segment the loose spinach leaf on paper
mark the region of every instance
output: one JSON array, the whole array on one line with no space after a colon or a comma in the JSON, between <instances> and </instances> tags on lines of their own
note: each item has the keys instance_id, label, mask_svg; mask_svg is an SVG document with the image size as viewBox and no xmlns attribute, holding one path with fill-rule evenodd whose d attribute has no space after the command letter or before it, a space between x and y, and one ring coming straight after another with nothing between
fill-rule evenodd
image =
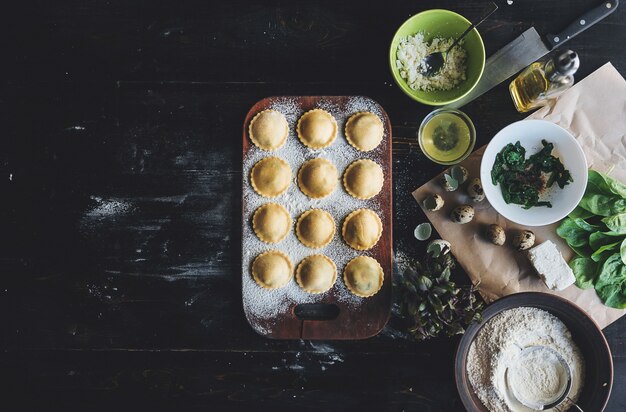
<instances>
[{"instance_id":1,"label":"loose spinach leaf on paper","mask_svg":"<svg viewBox=\"0 0 626 412\"><path fill-rule=\"evenodd\" d=\"M606 260L600 270L595 284L595 288L598 295L604 302L608 306L621 309L626 307L626 267L621 260L619 253L615 253Z\"/></svg>"},{"instance_id":2,"label":"loose spinach leaf on paper","mask_svg":"<svg viewBox=\"0 0 626 412\"><path fill-rule=\"evenodd\" d=\"M580 256L585 257L590 257L593 251L589 245L589 241L590 233L586 230L582 228L572 219L567 218L559 226L556 231L561 238L565 239L570 248Z\"/></svg>"},{"instance_id":3,"label":"loose spinach leaf on paper","mask_svg":"<svg viewBox=\"0 0 626 412\"><path fill-rule=\"evenodd\" d=\"M594 287L594 283L596 279L599 265L590 258L582 257L576 257L569 262L569 265L572 269L574 273L576 280L576 286L582 289L588 289Z\"/></svg>"},{"instance_id":4,"label":"loose spinach leaf on paper","mask_svg":"<svg viewBox=\"0 0 626 412\"><path fill-rule=\"evenodd\" d=\"M602 219L602 222L612 231L619 234L626 234L626 212L607 217Z\"/></svg>"},{"instance_id":5,"label":"loose spinach leaf on paper","mask_svg":"<svg viewBox=\"0 0 626 412\"><path fill-rule=\"evenodd\" d=\"M585 193L578 206L579 207L596 215L605 216L609 216L621 213L626 212L626 199L609 191L605 191L589 180L587 186Z\"/></svg>"},{"instance_id":6,"label":"loose spinach leaf on paper","mask_svg":"<svg viewBox=\"0 0 626 412\"><path fill-rule=\"evenodd\" d=\"M573 219L578 218L586 219L595 216L594 213L591 212L584 209L579 206L578 206L567 216Z\"/></svg>"},{"instance_id":7,"label":"loose spinach leaf on paper","mask_svg":"<svg viewBox=\"0 0 626 412\"><path fill-rule=\"evenodd\" d=\"M588 181L592 183L598 190L604 194L610 195L613 194L619 196L617 197L626 198L626 186L620 182L607 176L593 170L589 170L588 177Z\"/></svg>"},{"instance_id":8,"label":"loose spinach leaf on paper","mask_svg":"<svg viewBox=\"0 0 626 412\"><path fill-rule=\"evenodd\" d=\"M603 229L604 228L598 225L594 225L589 223L585 220L581 218L576 218L571 220L573 220L573 221L577 226L585 231L592 233Z\"/></svg>"},{"instance_id":9,"label":"loose spinach leaf on paper","mask_svg":"<svg viewBox=\"0 0 626 412\"><path fill-rule=\"evenodd\" d=\"M615 242L617 237L623 236L613 232L593 232L589 237L589 244L593 250L596 250L602 246Z\"/></svg>"},{"instance_id":10,"label":"loose spinach leaf on paper","mask_svg":"<svg viewBox=\"0 0 626 412\"><path fill-rule=\"evenodd\" d=\"M626 308L626 210L626 186L619 182L603 174L590 170L588 182L584 196L576 209L557 227L557 232L579 256L571 260L569 264L575 274L577 286L583 288L593 287L605 305L617 308Z\"/></svg>"},{"instance_id":11,"label":"loose spinach leaf on paper","mask_svg":"<svg viewBox=\"0 0 626 412\"><path fill-rule=\"evenodd\" d=\"M599 248L591 255L591 259L596 262L604 261L611 255L615 253L618 249L621 243L621 241L605 245L604 245Z\"/></svg>"}]
</instances>

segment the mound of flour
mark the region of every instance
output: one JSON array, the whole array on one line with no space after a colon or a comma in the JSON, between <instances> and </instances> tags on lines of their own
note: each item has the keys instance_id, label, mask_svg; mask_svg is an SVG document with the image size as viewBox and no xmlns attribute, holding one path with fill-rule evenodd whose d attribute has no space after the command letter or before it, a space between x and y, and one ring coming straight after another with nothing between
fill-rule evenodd
<instances>
[{"instance_id":1,"label":"mound of flour","mask_svg":"<svg viewBox=\"0 0 626 412\"><path fill-rule=\"evenodd\" d=\"M541 309L526 307L505 310L487 322L478 333L469 350L466 368L470 382L477 396L490 411L499 412L533 411L509 396L506 390L505 371L516 361L521 349L533 346L544 346L557 352L570 367L572 376L572 385L569 398L576 402L581 392L584 379L584 362L580 351L567 328L558 318ZM533 375L526 384L530 387L524 388L527 393L533 392L532 385L541 385L544 389L552 383L543 381ZM561 405L561 410L568 410L567 405ZM538 363L537 368L542 368ZM550 379L549 375L544 378Z\"/></svg>"}]
</instances>

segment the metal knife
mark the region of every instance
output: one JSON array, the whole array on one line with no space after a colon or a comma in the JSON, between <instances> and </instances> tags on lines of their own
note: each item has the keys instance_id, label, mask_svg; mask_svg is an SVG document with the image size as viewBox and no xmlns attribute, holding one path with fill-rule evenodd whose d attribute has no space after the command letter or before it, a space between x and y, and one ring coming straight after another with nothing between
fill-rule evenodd
<instances>
[{"instance_id":1,"label":"metal knife","mask_svg":"<svg viewBox=\"0 0 626 412\"><path fill-rule=\"evenodd\" d=\"M574 21L559 34L547 34L543 40L534 27L527 30L513 41L495 53L486 60L484 72L478 83L468 95L461 99L446 106L448 108L458 108L467 104L515 74L530 64L534 62L612 13L619 6L619 0L605 0L602 4L587 12Z\"/></svg>"}]
</instances>

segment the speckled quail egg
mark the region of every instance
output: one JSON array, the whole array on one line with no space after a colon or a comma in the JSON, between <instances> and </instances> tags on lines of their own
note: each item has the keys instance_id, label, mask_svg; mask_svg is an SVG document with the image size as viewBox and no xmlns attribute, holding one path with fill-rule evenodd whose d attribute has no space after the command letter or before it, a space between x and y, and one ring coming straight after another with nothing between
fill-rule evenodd
<instances>
[{"instance_id":1,"label":"speckled quail egg","mask_svg":"<svg viewBox=\"0 0 626 412\"><path fill-rule=\"evenodd\" d=\"M467 193L474 202L480 202L485 199L485 195L481 180L478 178L473 178L470 182L467 188Z\"/></svg>"},{"instance_id":2,"label":"speckled quail egg","mask_svg":"<svg viewBox=\"0 0 626 412\"><path fill-rule=\"evenodd\" d=\"M521 250L526 250L530 248L534 245L535 241L535 236L533 232L527 230L523 230L518 233L513 237L512 242L513 246L518 250L523 251Z\"/></svg>"},{"instance_id":3,"label":"speckled quail egg","mask_svg":"<svg viewBox=\"0 0 626 412\"><path fill-rule=\"evenodd\" d=\"M465 224L470 222L473 218L475 213L473 207L469 205L462 205L455 208L452 212L451 217L454 222L461 224Z\"/></svg>"},{"instance_id":4,"label":"speckled quail egg","mask_svg":"<svg viewBox=\"0 0 626 412\"><path fill-rule=\"evenodd\" d=\"M451 244L447 241L442 239L435 239L428 243L427 250L431 251L430 250L432 245L439 245L440 247L440 253L444 255L450 252L451 248Z\"/></svg>"},{"instance_id":5,"label":"speckled quail egg","mask_svg":"<svg viewBox=\"0 0 626 412\"><path fill-rule=\"evenodd\" d=\"M496 224L492 224L487 227L486 235L489 241L494 244L500 246L504 244L506 240L505 230L500 226Z\"/></svg>"},{"instance_id":6,"label":"speckled quail egg","mask_svg":"<svg viewBox=\"0 0 626 412\"><path fill-rule=\"evenodd\" d=\"M460 182L459 180L459 184L462 184L466 182L469 176L469 172L468 171L465 167L461 166L458 166L462 173L462 178Z\"/></svg>"},{"instance_id":7,"label":"speckled quail egg","mask_svg":"<svg viewBox=\"0 0 626 412\"><path fill-rule=\"evenodd\" d=\"M449 180L447 179L446 178L447 174L445 174L440 178L440 182L441 186L445 191L450 192L455 191L458 187L458 185L456 186L451 185Z\"/></svg>"},{"instance_id":8,"label":"speckled quail egg","mask_svg":"<svg viewBox=\"0 0 626 412\"><path fill-rule=\"evenodd\" d=\"M445 202L441 196L437 194L431 194L424 199L423 204L424 208L425 208L430 211L437 211L439 210L443 207Z\"/></svg>"}]
</instances>

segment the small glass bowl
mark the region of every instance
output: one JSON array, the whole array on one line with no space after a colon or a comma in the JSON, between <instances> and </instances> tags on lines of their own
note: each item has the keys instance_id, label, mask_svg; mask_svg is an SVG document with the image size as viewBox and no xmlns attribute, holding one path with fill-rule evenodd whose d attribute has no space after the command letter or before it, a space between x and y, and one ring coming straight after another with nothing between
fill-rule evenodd
<instances>
[{"instance_id":1,"label":"small glass bowl","mask_svg":"<svg viewBox=\"0 0 626 412\"><path fill-rule=\"evenodd\" d=\"M433 111L425 117L420 126L418 134L418 141L420 148L426 157L428 157L433 162L444 165L454 165L466 159L473 150L476 142L476 133L474 125L468 116L459 110L447 108L442 108ZM452 114L460 118L468 127L470 135L470 143L466 151L459 157L455 159L447 161L444 161L433 158L424 148L423 135L426 124L437 116L444 113Z\"/></svg>"}]
</instances>

